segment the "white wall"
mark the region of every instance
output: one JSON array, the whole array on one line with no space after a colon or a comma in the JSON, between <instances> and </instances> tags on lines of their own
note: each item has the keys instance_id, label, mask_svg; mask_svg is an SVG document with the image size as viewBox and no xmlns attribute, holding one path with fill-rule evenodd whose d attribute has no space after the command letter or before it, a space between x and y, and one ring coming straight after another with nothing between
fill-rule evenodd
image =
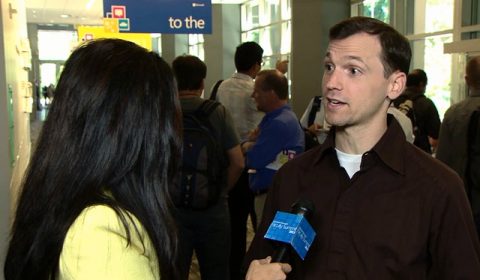
<instances>
[{"instance_id":1,"label":"white wall","mask_svg":"<svg viewBox=\"0 0 480 280\"><path fill-rule=\"evenodd\" d=\"M28 71L24 70L24 64L22 58L23 45L20 40L27 37L27 27L24 0L1 0L0 27L0 133L0 178L0 262L3 268L5 253L7 249L10 223L17 191L29 159L31 146L30 141L30 114L24 112L25 95L28 90ZM13 122L14 126L13 135L10 134L7 106L8 102L7 93L9 89L13 91ZM10 164L10 152L9 139L14 136L15 162L13 168ZM0 279L4 279L2 272Z\"/></svg>"}]
</instances>

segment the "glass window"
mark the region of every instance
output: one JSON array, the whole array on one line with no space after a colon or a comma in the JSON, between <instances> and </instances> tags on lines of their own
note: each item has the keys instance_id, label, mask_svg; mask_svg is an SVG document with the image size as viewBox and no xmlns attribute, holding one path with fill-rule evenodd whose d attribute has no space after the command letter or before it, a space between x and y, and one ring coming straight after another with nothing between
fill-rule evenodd
<instances>
[{"instance_id":1,"label":"glass window","mask_svg":"<svg viewBox=\"0 0 480 280\"><path fill-rule=\"evenodd\" d=\"M254 0L246 3L241 6L241 16L242 20L241 24L242 28L242 31L250 30L251 29L259 26L259 5L258 0Z\"/></svg>"},{"instance_id":2,"label":"glass window","mask_svg":"<svg viewBox=\"0 0 480 280\"><path fill-rule=\"evenodd\" d=\"M464 40L476 39L480 38L480 31L475 31L477 32L465 32L461 34L461 39Z\"/></svg>"},{"instance_id":3,"label":"glass window","mask_svg":"<svg viewBox=\"0 0 480 280\"><path fill-rule=\"evenodd\" d=\"M189 34L188 36L189 54L192 55L196 56L202 60L203 62L204 60L204 55L205 57L204 50L204 39L203 34Z\"/></svg>"},{"instance_id":4,"label":"glass window","mask_svg":"<svg viewBox=\"0 0 480 280\"><path fill-rule=\"evenodd\" d=\"M265 12L264 13L265 18L264 23L280 21L281 19L280 0L264 0L263 2Z\"/></svg>"},{"instance_id":5,"label":"glass window","mask_svg":"<svg viewBox=\"0 0 480 280\"><path fill-rule=\"evenodd\" d=\"M260 30L258 29L256 29L254 30L242 33L242 42L253 41L259 43L260 39Z\"/></svg>"},{"instance_id":6,"label":"glass window","mask_svg":"<svg viewBox=\"0 0 480 280\"><path fill-rule=\"evenodd\" d=\"M453 28L453 0L426 0L425 19L425 32L434 32Z\"/></svg>"},{"instance_id":7,"label":"glass window","mask_svg":"<svg viewBox=\"0 0 480 280\"><path fill-rule=\"evenodd\" d=\"M282 27L281 45L280 52L281 54L285 54L290 53L291 49L291 38L292 34L291 29L291 23L292 22L288 21L284 23L283 22Z\"/></svg>"},{"instance_id":8,"label":"glass window","mask_svg":"<svg viewBox=\"0 0 480 280\"><path fill-rule=\"evenodd\" d=\"M480 5L478 0L463 0L462 3L462 26L468 26L480 24Z\"/></svg>"},{"instance_id":9,"label":"glass window","mask_svg":"<svg viewBox=\"0 0 480 280\"><path fill-rule=\"evenodd\" d=\"M390 17L389 13L390 7L390 1L388 0L367 0L363 2L362 13L365 17L366 16L378 19L384 22L389 23L390 21Z\"/></svg>"},{"instance_id":10,"label":"glass window","mask_svg":"<svg viewBox=\"0 0 480 280\"><path fill-rule=\"evenodd\" d=\"M162 56L162 38L161 34L156 33L152 33L154 34L151 34L152 40L152 50L156 52L161 56Z\"/></svg>"},{"instance_id":11,"label":"glass window","mask_svg":"<svg viewBox=\"0 0 480 280\"><path fill-rule=\"evenodd\" d=\"M291 18L291 4L290 0L282 0L281 5L281 19L284 20L290 20Z\"/></svg>"},{"instance_id":12,"label":"glass window","mask_svg":"<svg viewBox=\"0 0 480 280\"><path fill-rule=\"evenodd\" d=\"M416 40L411 43L413 55L411 65L411 69L420 68L426 72L428 77L428 83L426 93L426 95L434 101L441 119L450 105L451 87L450 83L452 72L452 59L451 54L443 54L443 47L444 43L452 42L453 37L450 33L446 35L432 36L420 40Z\"/></svg>"},{"instance_id":13,"label":"glass window","mask_svg":"<svg viewBox=\"0 0 480 280\"><path fill-rule=\"evenodd\" d=\"M250 41L254 41L260 44L264 50L264 68L275 68L276 61L280 59L288 59L291 51L291 0L251 0L243 3L241 7L242 28L242 42Z\"/></svg>"},{"instance_id":14,"label":"glass window","mask_svg":"<svg viewBox=\"0 0 480 280\"><path fill-rule=\"evenodd\" d=\"M78 43L77 34L75 31L61 30L38 30L38 40L39 60L58 60L65 61L69 56L73 49Z\"/></svg>"},{"instance_id":15,"label":"glass window","mask_svg":"<svg viewBox=\"0 0 480 280\"><path fill-rule=\"evenodd\" d=\"M444 113L450 105L452 72L452 55L443 53L444 44L453 41L453 32L454 0L404 0L400 1L384 0L351 0L351 16L362 15L376 18L385 22L395 24L397 29L402 32L410 39L413 57L412 58L411 69L419 68L425 70L429 78L426 95L432 99L438 109L440 117L443 118ZM475 10L473 6L476 4L471 3L468 11ZM464 0L464 2L478 2L473 0ZM474 14L479 12L471 12Z\"/></svg>"},{"instance_id":16,"label":"glass window","mask_svg":"<svg viewBox=\"0 0 480 280\"><path fill-rule=\"evenodd\" d=\"M55 63L42 63L41 62L40 67L41 87L45 86L49 86L51 84L56 85L57 77L57 67Z\"/></svg>"},{"instance_id":17,"label":"glass window","mask_svg":"<svg viewBox=\"0 0 480 280\"><path fill-rule=\"evenodd\" d=\"M407 29L407 34L418 34L442 31L452 29L453 27L453 18L454 0L407 0L407 17L406 21Z\"/></svg>"}]
</instances>

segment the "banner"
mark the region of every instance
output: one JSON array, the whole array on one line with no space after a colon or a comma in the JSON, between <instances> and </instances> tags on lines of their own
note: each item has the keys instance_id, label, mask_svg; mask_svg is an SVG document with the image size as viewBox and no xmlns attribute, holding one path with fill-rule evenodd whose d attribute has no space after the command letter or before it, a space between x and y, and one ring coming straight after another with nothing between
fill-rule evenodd
<instances>
[{"instance_id":1,"label":"banner","mask_svg":"<svg viewBox=\"0 0 480 280\"><path fill-rule=\"evenodd\" d=\"M109 26L112 31L138 33L191 34L210 34L212 29L211 14L211 0L113 0L104 0L104 24Z\"/></svg>"}]
</instances>

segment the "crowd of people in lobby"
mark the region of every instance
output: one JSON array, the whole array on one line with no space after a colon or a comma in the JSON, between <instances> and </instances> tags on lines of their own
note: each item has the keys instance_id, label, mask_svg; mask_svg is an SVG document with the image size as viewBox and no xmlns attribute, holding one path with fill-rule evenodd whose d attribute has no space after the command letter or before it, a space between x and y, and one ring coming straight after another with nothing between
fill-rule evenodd
<instances>
[{"instance_id":1,"label":"crowd of people in lobby","mask_svg":"<svg viewBox=\"0 0 480 280\"><path fill-rule=\"evenodd\" d=\"M180 55L170 65L157 54L121 39L102 39L83 44L72 53L57 83L47 116L22 185L4 268L5 279L171 279L188 280L193 254L197 257L202 280L341 279L480 279L480 56L471 58L466 67L467 98L449 107L442 122L433 101L424 94L428 91L428 73L421 69L410 69L412 53L409 41L390 25L369 17L352 17L339 22L330 29L328 47L325 54L321 96L314 96L300 119L289 105L288 61L279 61L274 69L262 69L263 48L256 42L245 42L237 46L234 57L236 73L215 85L215 98L205 88L208 67L197 56ZM265 236L278 211L290 212L297 199L305 199L315 205L307 219L316 235L304 259L286 244L269 240ZM247 245L247 221L252 221L255 234L252 244ZM271 258L280 246L287 249L281 259ZM305 147L309 136L315 142Z\"/></svg>"}]
</instances>

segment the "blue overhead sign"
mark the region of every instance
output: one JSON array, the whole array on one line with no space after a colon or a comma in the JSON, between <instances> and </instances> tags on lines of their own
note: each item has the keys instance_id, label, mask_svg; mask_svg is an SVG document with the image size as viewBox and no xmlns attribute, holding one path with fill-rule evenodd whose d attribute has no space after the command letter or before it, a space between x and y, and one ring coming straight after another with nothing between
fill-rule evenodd
<instances>
[{"instance_id":1,"label":"blue overhead sign","mask_svg":"<svg viewBox=\"0 0 480 280\"><path fill-rule=\"evenodd\" d=\"M122 32L143 33L177 33L190 34L194 33L205 34L211 33L212 27L211 4L211 0L113 0L104 0L104 17L111 22L118 24L118 31Z\"/></svg>"}]
</instances>

